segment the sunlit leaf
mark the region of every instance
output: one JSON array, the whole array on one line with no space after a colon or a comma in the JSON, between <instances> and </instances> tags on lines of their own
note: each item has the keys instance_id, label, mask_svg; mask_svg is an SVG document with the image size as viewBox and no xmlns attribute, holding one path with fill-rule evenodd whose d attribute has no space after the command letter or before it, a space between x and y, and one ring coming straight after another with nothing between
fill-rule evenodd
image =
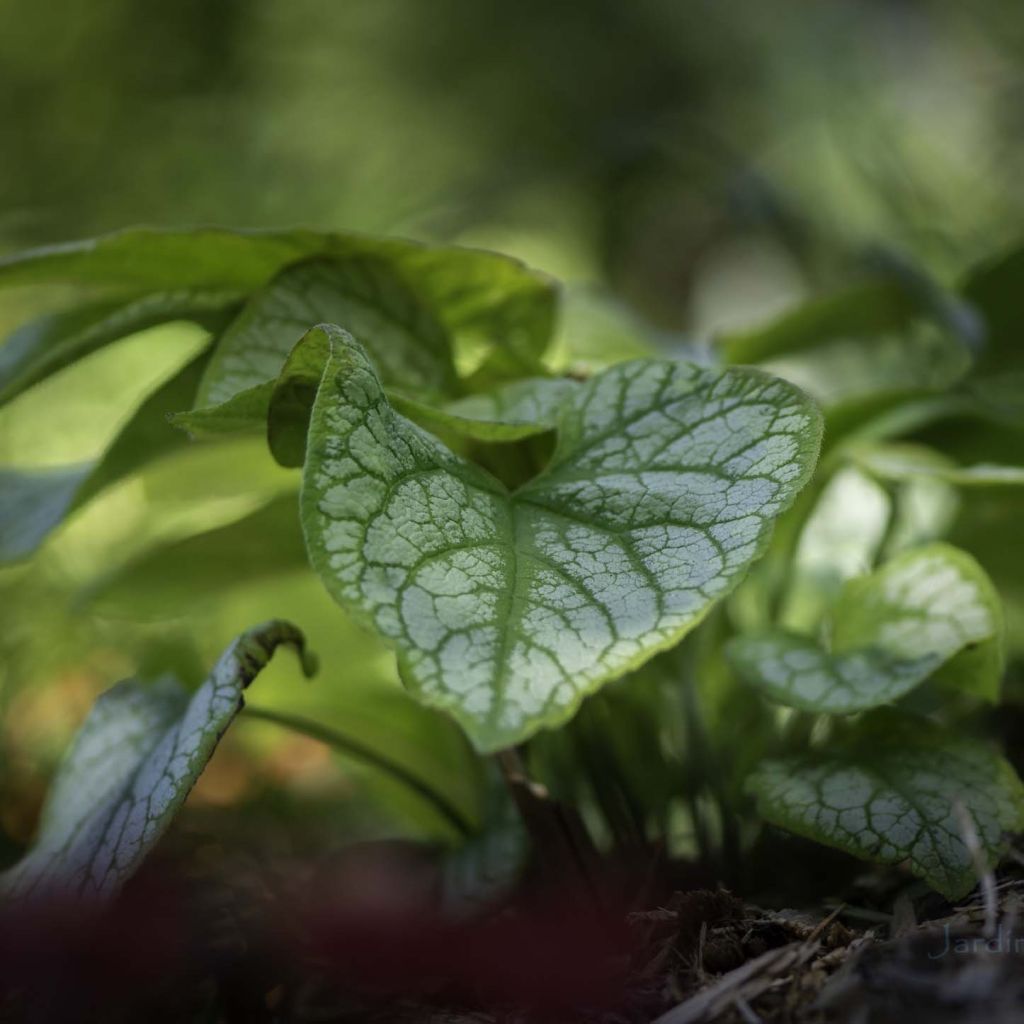
<instances>
[{"instance_id":1,"label":"sunlit leaf","mask_svg":"<svg viewBox=\"0 0 1024 1024\"><path fill-rule=\"evenodd\" d=\"M187 437L168 423L168 415L191 402L207 359L204 352L149 395L121 429L104 454L94 463L51 470L0 470L0 563L13 562L30 556L68 516L112 484L126 477L144 465L187 445Z\"/></svg>"},{"instance_id":2,"label":"sunlit leaf","mask_svg":"<svg viewBox=\"0 0 1024 1024\"><path fill-rule=\"evenodd\" d=\"M227 589L254 585L283 574L300 572L308 567L299 521L297 495L293 492L279 497L233 523L158 545L91 582L81 597L99 606L107 614L130 614L133 618L174 616L218 600Z\"/></svg>"},{"instance_id":3,"label":"sunlit leaf","mask_svg":"<svg viewBox=\"0 0 1024 1024\"><path fill-rule=\"evenodd\" d=\"M188 433L193 439L211 439L220 437L261 434L266 432L271 397L275 384L273 380L239 392L221 404L178 411L169 417L169 422Z\"/></svg>"},{"instance_id":4,"label":"sunlit leaf","mask_svg":"<svg viewBox=\"0 0 1024 1024\"><path fill-rule=\"evenodd\" d=\"M852 735L823 752L764 762L748 782L762 816L776 825L863 858L886 864L907 863L911 871L950 899L962 898L979 879L968 841L967 830L971 825L988 864L993 867L1006 847L1007 835L1024 827L1024 787L1011 766L981 742L942 732L924 721L885 713L873 713L861 721Z\"/></svg>"},{"instance_id":5,"label":"sunlit leaf","mask_svg":"<svg viewBox=\"0 0 1024 1024\"><path fill-rule=\"evenodd\" d=\"M71 899L86 902L109 899L134 872L169 825L210 758L220 738L243 705L243 691L268 662L277 646L287 643L303 653L303 635L288 623L272 622L253 629L236 639L221 657L205 683L192 695L170 678L149 685L132 681L121 683L101 696L78 734L55 779L44 811L39 835L25 858L0 877L0 894L9 899Z\"/></svg>"},{"instance_id":6,"label":"sunlit leaf","mask_svg":"<svg viewBox=\"0 0 1024 1024\"><path fill-rule=\"evenodd\" d=\"M585 369L595 371L630 359L654 357L662 353L664 347L657 344L660 339L650 326L611 295L591 288L570 286L566 287L563 297L557 335L548 360L561 369Z\"/></svg>"},{"instance_id":7,"label":"sunlit leaf","mask_svg":"<svg viewBox=\"0 0 1024 1024\"><path fill-rule=\"evenodd\" d=\"M570 717L585 695L680 640L733 585L765 547L773 519L790 503L811 472L819 443L819 420L812 403L789 385L753 371L713 371L682 363L639 361L614 367L581 386L561 411L556 452L547 470L514 493L391 409L375 370L358 344L339 329L327 328L333 348L313 408L302 494L303 524L312 563L335 599L397 647L404 679L421 698L452 712L481 751L501 748Z\"/></svg>"},{"instance_id":8,"label":"sunlit leaf","mask_svg":"<svg viewBox=\"0 0 1024 1024\"><path fill-rule=\"evenodd\" d=\"M554 333L557 295L552 281L510 257L488 251L454 247L432 247L400 239L301 230L245 232L214 228L183 230L135 228L88 240L35 249L0 260L0 286L33 283L64 283L118 296L196 288L253 291L262 287L287 266L309 260L376 260L387 264L436 316L457 346L472 345L484 351L482 378L488 382L540 371L539 361ZM281 354L282 359L298 336L291 338ZM304 330L317 320L301 325Z\"/></svg>"},{"instance_id":9,"label":"sunlit leaf","mask_svg":"<svg viewBox=\"0 0 1024 1024\"><path fill-rule=\"evenodd\" d=\"M178 320L191 320L205 324L213 321L241 300L240 292L189 289L175 292L156 292L131 301L97 303L49 315L27 324L14 332L0 348L0 404L7 402L38 382L109 343L162 323Z\"/></svg>"},{"instance_id":10,"label":"sunlit leaf","mask_svg":"<svg viewBox=\"0 0 1024 1024\"><path fill-rule=\"evenodd\" d=\"M325 236L309 231L243 232L210 227L184 231L155 228L132 228L96 238L47 246L18 253L0 260L0 286L39 283L62 283L100 289L158 290L203 287L248 290L262 285L283 266L325 250Z\"/></svg>"}]
</instances>

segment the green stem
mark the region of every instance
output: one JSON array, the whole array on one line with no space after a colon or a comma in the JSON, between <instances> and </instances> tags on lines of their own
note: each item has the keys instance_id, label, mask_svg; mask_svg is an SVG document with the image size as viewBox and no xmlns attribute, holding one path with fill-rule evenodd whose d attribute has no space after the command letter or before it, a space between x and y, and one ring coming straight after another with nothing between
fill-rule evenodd
<instances>
[{"instance_id":1,"label":"green stem","mask_svg":"<svg viewBox=\"0 0 1024 1024\"><path fill-rule=\"evenodd\" d=\"M353 757L373 766L425 800L464 837L470 837L475 830L460 811L450 802L446 796L403 766L374 749L321 723L290 714L246 705L245 711L246 717L272 723L327 744L339 752Z\"/></svg>"}]
</instances>

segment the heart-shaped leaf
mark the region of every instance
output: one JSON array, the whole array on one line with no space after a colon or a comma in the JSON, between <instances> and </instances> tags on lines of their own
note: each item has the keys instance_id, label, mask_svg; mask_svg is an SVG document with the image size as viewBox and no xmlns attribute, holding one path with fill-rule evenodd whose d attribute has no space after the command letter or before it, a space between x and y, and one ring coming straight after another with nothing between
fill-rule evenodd
<instances>
[{"instance_id":1,"label":"heart-shaped leaf","mask_svg":"<svg viewBox=\"0 0 1024 1024\"><path fill-rule=\"evenodd\" d=\"M569 718L585 695L674 644L736 583L767 543L772 521L793 499L813 469L820 438L819 413L801 391L753 370L710 370L684 363L644 360L618 365L577 388L560 412L557 449L547 470L514 493L392 409L372 363L357 342L339 328L322 327L332 346L312 411L300 504L310 559L334 598L396 646L404 679L423 700L450 710L482 751L501 749Z\"/></svg>"},{"instance_id":2,"label":"heart-shaped leaf","mask_svg":"<svg viewBox=\"0 0 1024 1024\"><path fill-rule=\"evenodd\" d=\"M224 731L243 705L242 692L266 664L279 644L290 644L302 652L305 640L296 628L284 622L271 622L244 633L224 652L205 683L192 695L170 678L148 686L132 681L121 683L101 696L80 730L55 779L43 813L39 835L27 856L0 877L0 895L8 898L75 899L87 902L109 899L134 872L169 825L213 753ZM307 657L305 666L309 672L313 666Z\"/></svg>"},{"instance_id":3,"label":"heart-shaped leaf","mask_svg":"<svg viewBox=\"0 0 1024 1024\"><path fill-rule=\"evenodd\" d=\"M779 631L743 634L727 644L727 655L743 677L780 703L816 712L846 714L860 711L901 698L949 662L948 681L987 699L997 699L1002 660L1002 619L998 596L981 567L968 554L941 543L906 552L870 575L847 583L834 610L831 649L827 650L810 637ZM965 659L962 678L954 669L957 655Z\"/></svg>"},{"instance_id":4,"label":"heart-shaped leaf","mask_svg":"<svg viewBox=\"0 0 1024 1024\"><path fill-rule=\"evenodd\" d=\"M1011 766L981 742L944 733L927 722L885 711L865 716L851 736L831 745L828 752L768 761L759 766L748 783L762 815L774 824L858 856L885 864L908 862L910 869L951 900L964 896L977 881L977 868L970 847L970 827L989 865L993 867L1006 845L1006 834L1024 829L1024 787Z\"/></svg>"}]
</instances>

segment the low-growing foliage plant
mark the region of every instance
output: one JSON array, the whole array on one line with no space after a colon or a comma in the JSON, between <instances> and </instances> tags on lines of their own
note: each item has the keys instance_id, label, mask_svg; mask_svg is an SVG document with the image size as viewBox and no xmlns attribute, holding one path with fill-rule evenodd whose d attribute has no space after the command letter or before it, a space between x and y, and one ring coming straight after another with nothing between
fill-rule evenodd
<instances>
[{"instance_id":1,"label":"low-growing foliage plant","mask_svg":"<svg viewBox=\"0 0 1024 1024\"><path fill-rule=\"evenodd\" d=\"M500 254L337 234L137 230L14 256L0 264L0 284L71 284L83 299L20 328L0 350L0 399L6 402L99 348L164 321L192 320L210 333L206 348L143 401L95 463L58 470L0 472L0 558L27 559L74 510L148 463L181 447L258 433L279 465L301 471L301 487L240 522L263 538L268 566L304 557L345 614L387 642L410 693L454 718L477 751L566 781L560 790L596 807L613 845L630 829L647 843L670 836L681 808L702 856L743 842L739 821L771 824L880 864L902 865L950 899L963 896L1024 825L1024 786L979 725L979 710L1000 702L1008 651L1020 653L1022 639L1005 626L1004 601L1018 612L1021 578L999 573L990 535L956 512L964 494L1000 501L1024 482L1024 471L991 436L1021 438L1019 356L1008 352L1006 296L1023 272L1017 256L976 269L958 294L897 263L876 266L848 289L816 299L763 329L720 339L713 349L590 363L552 352L559 295L553 281ZM304 650L300 630L278 621L239 636L193 695L173 680L122 683L99 699L56 776L35 845L0 880L6 899L44 893L105 899L125 881L164 831L243 703L242 692L281 642ZM239 524L221 529L215 546L243 579L251 567ZM970 423L980 456L943 443L947 423ZM277 542L277 523L300 522L305 553ZM321 685L344 685L344 666L326 666ZM466 849L496 849L488 834L463 839ZM279 716L279 721L325 737L330 730ZM943 539L958 530L968 551Z\"/></svg>"}]
</instances>

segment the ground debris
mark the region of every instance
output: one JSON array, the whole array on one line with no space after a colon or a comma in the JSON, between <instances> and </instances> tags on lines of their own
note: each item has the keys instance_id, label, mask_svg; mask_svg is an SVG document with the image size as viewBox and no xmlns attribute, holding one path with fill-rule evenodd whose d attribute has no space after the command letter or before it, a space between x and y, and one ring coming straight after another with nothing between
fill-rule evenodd
<instances>
[{"instance_id":1,"label":"ground debris","mask_svg":"<svg viewBox=\"0 0 1024 1024\"><path fill-rule=\"evenodd\" d=\"M827 979L844 961L853 945L864 938L838 921L838 910L823 920L794 910L768 911L745 903L724 890L677 894L666 908L648 915L633 915L634 922L645 921L664 932L674 925L674 933L669 936L653 961L664 972L665 995L675 996L655 1019L658 1024L700 1024L705 1021L791 1019L795 1009L814 1000Z\"/></svg>"},{"instance_id":2,"label":"ground debris","mask_svg":"<svg viewBox=\"0 0 1024 1024\"><path fill-rule=\"evenodd\" d=\"M101 923L84 928L74 917L42 930L34 920L0 920L0 1023L52 1024L70 1019L122 1022L253 1024L752 1024L905 1024L906 1018L1008 1024L1024 1017L1024 879L1004 875L954 907L893 871L852 887L828 914L814 907L769 910L722 888L698 888L662 895L660 905L588 917L578 900L520 895L472 920L449 921L435 905L432 864L419 848L390 841L346 848L333 858L227 856L219 844L188 845L184 871L172 860L141 875Z\"/></svg>"},{"instance_id":3,"label":"ground debris","mask_svg":"<svg viewBox=\"0 0 1024 1024\"><path fill-rule=\"evenodd\" d=\"M827 1020L855 1021L867 1024L903 1024L909 1012L934 1024L949 1022L977 1022L981 1024L1017 1024L1024 1016L1024 882L1013 879L996 886L996 917L992 922L985 897L980 892L945 916L908 928L890 940L872 942L859 949L825 987L813 1008Z\"/></svg>"}]
</instances>

